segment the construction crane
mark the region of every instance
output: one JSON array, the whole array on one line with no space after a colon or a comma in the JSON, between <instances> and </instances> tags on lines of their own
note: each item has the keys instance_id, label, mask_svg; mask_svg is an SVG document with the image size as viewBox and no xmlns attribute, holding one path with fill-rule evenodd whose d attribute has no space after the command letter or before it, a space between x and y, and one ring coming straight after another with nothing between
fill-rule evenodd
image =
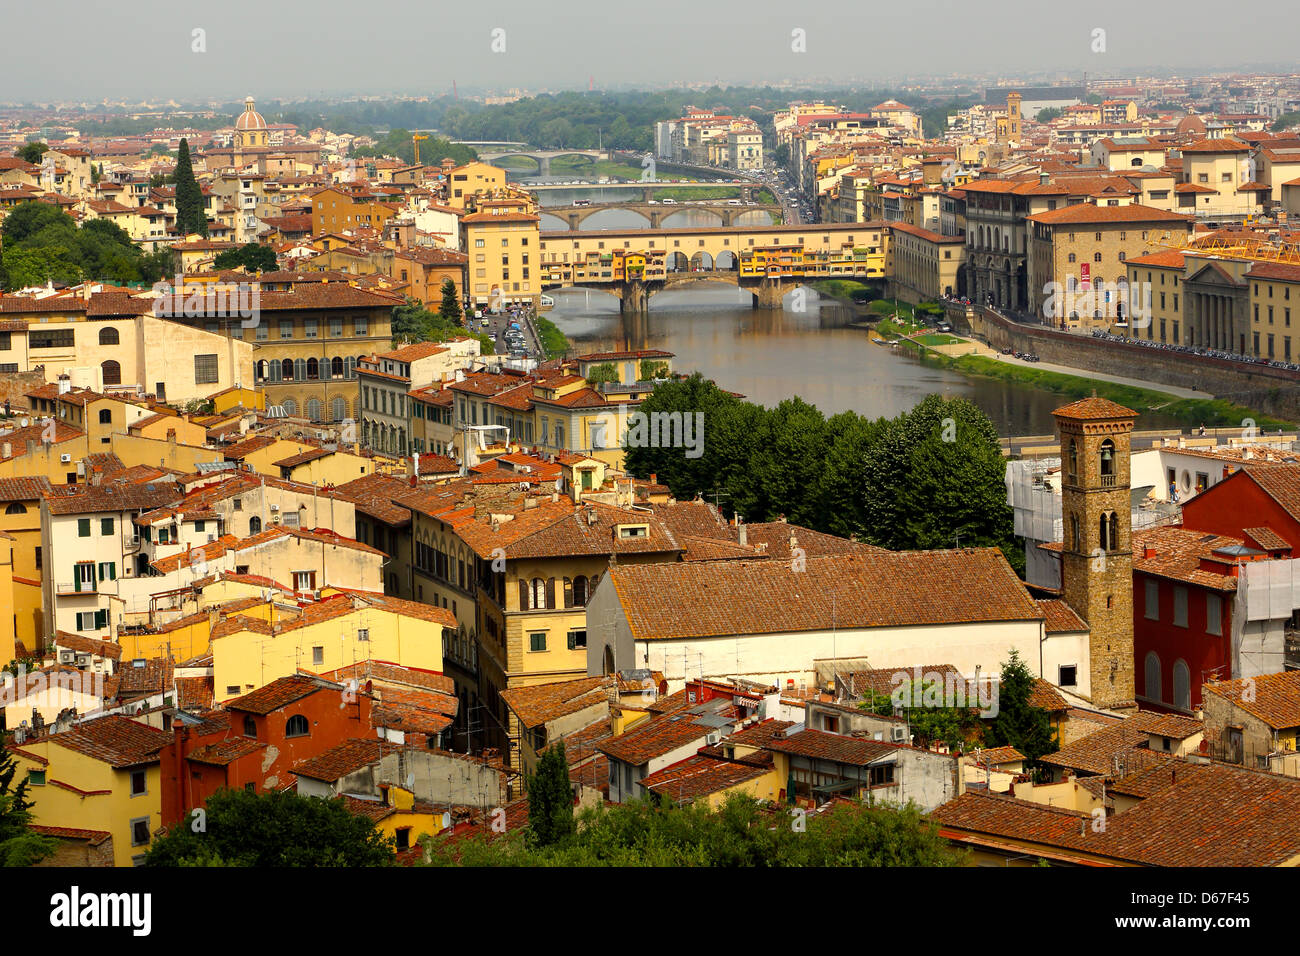
<instances>
[{"instance_id":1,"label":"construction crane","mask_svg":"<svg viewBox=\"0 0 1300 956\"><path fill-rule=\"evenodd\" d=\"M412 135L414 150L414 164L419 165L420 161L419 142L430 138L427 134L417 134Z\"/></svg>"}]
</instances>

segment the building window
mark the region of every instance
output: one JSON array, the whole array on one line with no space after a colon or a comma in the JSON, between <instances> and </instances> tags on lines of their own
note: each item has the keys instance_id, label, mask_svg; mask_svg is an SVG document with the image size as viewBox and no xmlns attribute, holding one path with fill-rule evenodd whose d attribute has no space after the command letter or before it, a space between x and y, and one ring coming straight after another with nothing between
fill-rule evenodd
<instances>
[{"instance_id":1,"label":"building window","mask_svg":"<svg viewBox=\"0 0 1300 956\"><path fill-rule=\"evenodd\" d=\"M78 537L91 537L91 529L90 531L91 522L89 518L78 519Z\"/></svg>"},{"instance_id":2,"label":"building window","mask_svg":"<svg viewBox=\"0 0 1300 956\"><path fill-rule=\"evenodd\" d=\"M143 817L134 819L130 821L130 826L132 846L139 846L148 844L151 838L149 817Z\"/></svg>"},{"instance_id":3,"label":"building window","mask_svg":"<svg viewBox=\"0 0 1300 956\"><path fill-rule=\"evenodd\" d=\"M1175 662L1173 669L1173 706L1184 709L1190 709L1190 669L1185 660L1180 659Z\"/></svg>"},{"instance_id":4,"label":"building window","mask_svg":"<svg viewBox=\"0 0 1300 956\"><path fill-rule=\"evenodd\" d=\"M1065 687L1072 687L1076 685L1077 679L1077 665L1061 665L1058 669L1058 686Z\"/></svg>"},{"instance_id":5,"label":"building window","mask_svg":"<svg viewBox=\"0 0 1300 956\"><path fill-rule=\"evenodd\" d=\"M291 716L286 723L285 734L287 738L309 736L309 725L306 717L300 714Z\"/></svg>"},{"instance_id":6,"label":"building window","mask_svg":"<svg viewBox=\"0 0 1300 956\"><path fill-rule=\"evenodd\" d=\"M102 379L105 386L121 384L121 368L119 363L114 360L107 360L101 364Z\"/></svg>"},{"instance_id":7,"label":"building window","mask_svg":"<svg viewBox=\"0 0 1300 956\"><path fill-rule=\"evenodd\" d=\"M147 793L147 779L145 770L136 770L131 772L130 777L130 794L132 797L142 795Z\"/></svg>"},{"instance_id":8,"label":"building window","mask_svg":"<svg viewBox=\"0 0 1300 956\"><path fill-rule=\"evenodd\" d=\"M1149 620L1159 620L1159 611L1158 600L1159 590L1158 583L1153 580L1145 580L1145 618Z\"/></svg>"},{"instance_id":9,"label":"building window","mask_svg":"<svg viewBox=\"0 0 1300 956\"><path fill-rule=\"evenodd\" d=\"M1222 635L1222 604L1220 596L1215 594L1207 594L1206 599L1207 620L1206 625L1206 633L1213 635Z\"/></svg>"},{"instance_id":10,"label":"building window","mask_svg":"<svg viewBox=\"0 0 1300 956\"><path fill-rule=\"evenodd\" d=\"M214 354L201 354L194 356L194 371L196 384L213 384L218 382L218 356Z\"/></svg>"},{"instance_id":11,"label":"building window","mask_svg":"<svg viewBox=\"0 0 1300 956\"><path fill-rule=\"evenodd\" d=\"M256 738L257 734L256 722L252 715L245 715L243 722L243 735L247 737ZM235 688L236 692L239 689Z\"/></svg>"},{"instance_id":12,"label":"building window","mask_svg":"<svg viewBox=\"0 0 1300 956\"><path fill-rule=\"evenodd\" d=\"M112 412L108 409L104 409L99 412L99 424L112 424Z\"/></svg>"},{"instance_id":13,"label":"building window","mask_svg":"<svg viewBox=\"0 0 1300 956\"><path fill-rule=\"evenodd\" d=\"M1144 692L1147 699L1158 702L1162 701L1161 672L1160 660L1157 654L1153 651L1147 653L1144 664Z\"/></svg>"},{"instance_id":14,"label":"building window","mask_svg":"<svg viewBox=\"0 0 1300 956\"><path fill-rule=\"evenodd\" d=\"M587 647L587 632L584 630L577 630L568 632L568 637L567 646L569 650L584 649Z\"/></svg>"},{"instance_id":15,"label":"building window","mask_svg":"<svg viewBox=\"0 0 1300 956\"><path fill-rule=\"evenodd\" d=\"M529 634L530 644L530 651L537 652L546 650L546 632L537 632Z\"/></svg>"},{"instance_id":16,"label":"building window","mask_svg":"<svg viewBox=\"0 0 1300 956\"><path fill-rule=\"evenodd\" d=\"M1186 587L1179 586L1174 588L1174 618L1173 622L1175 626L1187 628L1188 624L1187 608L1188 602L1188 592Z\"/></svg>"},{"instance_id":17,"label":"building window","mask_svg":"<svg viewBox=\"0 0 1300 956\"><path fill-rule=\"evenodd\" d=\"M323 646L314 646L312 649L312 658L313 666L320 666L324 664L324 651Z\"/></svg>"}]
</instances>

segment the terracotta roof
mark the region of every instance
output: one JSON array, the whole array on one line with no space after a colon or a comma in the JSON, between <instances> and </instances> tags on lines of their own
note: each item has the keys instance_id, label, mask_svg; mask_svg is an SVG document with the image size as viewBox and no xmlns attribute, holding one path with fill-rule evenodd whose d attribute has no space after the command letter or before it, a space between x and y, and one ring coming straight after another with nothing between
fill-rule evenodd
<instances>
[{"instance_id":1,"label":"terracotta roof","mask_svg":"<svg viewBox=\"0 0 1300 956\"><path fill-rule=\"evenodd\" d=\"M1300 727L1300 671L1285 672L1220 682L1210 682L1203 685L1203 691L1227 700L1259 719L1275 730L1282 730Z\"/></svg>"},{"instance_id":2,"label":"terracotta roof","mask_svg":"<svg viewBox=\"0 0 1300 956\"><path fill-rule=\"evenodd\" d=\"M159 752L172 741L172 734L119 715L111 715L96 719L84 721L63 732L50 735L49 741L65 748L106 763L118 769L157 761Z\"/></svg>"},{"instance_id":3,"label":"terracotta roof","mask_svg":"<svg viewBox=\"0 0 1300 956\"><path fill-rule=\"evenodd\" d=\"M0 478L0 501L10 502L21 501L39 501L45 492L50 491L52 487L51 482L44 476L25 476L10 478ZM0 441L4 441L4 436L0 436Z\"/></svg>"},{"instance_id":4,"label":"terracotta roof","mask_svg":"<svg viewBox=\"0 0 1300 956\"><path fill-rule=\"evenodd\" d=\"M767 773L767 768L750 764L705 756L695 755L665 767L641 779L638 783L649 792L682 802L713 794L737 786Z\"/></svg>"},{"instance_id":5,"label":"terracotta roof","mask_svg":"<svg viewBox=\"0 0 1300 956\"><path fill-rule=\"evenodd\" d=\"M1100 729L1070 743L1053 753L1040 758L1041 762L1086 773L1099 774L1111 774L1115 772L1115 758L1139 747L1145 747L1150 734L1156 732L1153 728L1166 725L1165 715L1147 711L1140 711L1120 722Z\"/></svg>"},{"instance_id":6,"label":"terracotta roof","mask_svg":"<svg viewBox=\"0 0 1300 956\"><path fill-rule=\"evenodd\" d=\"M1111 419L1137 419L1138 413L1106 398L1093 396L1089 398L1082 399L1058 408L1053 413L1054 417L1084 421Z\"/></svg>"},{"instance_id":7,"label":"terracotta roof","mask_svg":"<svg viewBox=\"0 0 1300 956\"><path fill-rule=\"evenodd\" d=\"M899 745L888 742L848 736L810 729L805 729L795 734L772 739L767 745L767 749L784 753L831 761L849 765L865 766L899 749Z\"/></svg>"},{"instance_id":8,"label":"terracotta roof","mask_svg":"<svg viewBox=\"0 0 1300 956\"><path fill-rule=\"evenodd\" d=\"M589 707L608 701L607 686L610 680L604 676L511 688L501 691L500 696L525 727L533 728L565 715L576 713Z\"/></svg>"},{"instance_id":9,"label":"terracotta roof","mask_svg":"<svg viewBox=\"0 0 1300 956\"><path fill-rule=\"evenodd\" d=\"M67 632L60 630L55 630L54 643L56 647L68 649L80 653L85 653L113 660L120 660L122 653L122 646L112 641L105 641Z\"/></svg>"},{"instance_id":10,"label":"terracotta roof","mask_svg":"<svg viewBox=\"0 0 1300 956\"><path fill-rule=\"evenodd\" d=\"M1041 620L1044 615L996 548L838 555L807 559L803 570L796 571L785 561L693 562L611 566L609 573L636 640L664 640L728 635L877 627L900 627L955 623Z\"/></svg>"},{"instance_id":11,"label":"terracotta roof","mask_svg":"<svg viewBox=\"0 0 1300 956\"><path fill-rule=\"evenodd\" d=\"M1025 217L1029 221L1052 225L1099 223L1170 222L1191 222L1195 217L1133 203L1119 206L1100 206L1088 203L1079 203Z\"/></svg>"},{"instance_id":12,"label":"terracotta roof","mask_svg":"<svg viewBox=\"0 0 1300 956\"><path fill-rule=\"evenodd\" d=\"M314 677L296 674L277 679L249 693L226 702L225 706L231 710L264 715L322 690L331 689L329 685Z\"/></svg>"},{"instance_id":13,"label":"terracotta roof","mask_svg":"<svg viewBox=\"0 0 1300 956\"><path fill-rule=\"evenodd\" d=\"M1161 526L1132 531L1133 569L1140 572L1225 592L1236 592L1239 580L1230 572L1235 559L1215 552L1225 548L1243 546L1242 539L1202 532L1178 526ZM1205 567L1207 561L1223 562L1223 569L1218 571Z\"/></svg>"},{"instance_id":14,"label":"terracotta roof","mask_svg":"<svg viewBox=\"0 0 1300 956\"><path fill-rule=\"evenodd\" d=\"M403 751L402 746L377 739L352 739L290 768L295 775L332 783L349 774L378 761L385 755Z\"/></svg>"},{"instance_id":15,"label":"terracotta roof","mask_svg":"<svg viewBox=\"0 0 1300 956\"><path fill-rule=\"evenodd\" d=\"M1084 632L1088 630L1088 626L1081 618L1063 599L1050 599L1037 601L1045 616L1045 633Z\"/></svg>"},{"instance_id":16,"label":"terracotta roof","mask_svg":"<svg viewBox=\"0 0 1300 956\"><path fill-rule=\"evenodd\" d=\"M51 514L64 515L110 512L146 511L178 500L179 495L174 483L162 484L105 484L97 486L75 486L77 490L68 489L56 495L46 495L47 506Z\"/></svg>"}]
</instances>

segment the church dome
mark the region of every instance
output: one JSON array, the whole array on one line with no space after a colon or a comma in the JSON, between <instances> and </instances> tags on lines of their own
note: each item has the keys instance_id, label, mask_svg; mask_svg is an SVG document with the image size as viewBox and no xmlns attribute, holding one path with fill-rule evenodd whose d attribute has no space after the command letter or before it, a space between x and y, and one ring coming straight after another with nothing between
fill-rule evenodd
<instances>
[{"instance_id":1,"label":"church dome","mask_svg":"<svg viewBox=\"0 0 1300 956\"><path fill-rule=\"evenodd\" d=\"M239 131L265 130L267 125L263 117L255 110L253 97L249 96L245 101L244 112L239 116L234 128Z\"/></svg>"}]
</instances>

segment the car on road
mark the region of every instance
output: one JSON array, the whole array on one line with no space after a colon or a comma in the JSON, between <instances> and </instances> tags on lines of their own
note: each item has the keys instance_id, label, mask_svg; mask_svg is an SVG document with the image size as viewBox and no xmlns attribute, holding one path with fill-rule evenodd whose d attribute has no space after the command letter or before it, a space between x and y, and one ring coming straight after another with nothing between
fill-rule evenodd
<instances>
[{"instance_id":1,"label":"car on road","mask_svg":"<svg viewBox=\"0 0 1300 956\"><path fill-rule=\"evenodd\" d=\"M671 198L666 198L662 200L662 204L676 204L676 200Z\"/></svg>"}]
</instances>

